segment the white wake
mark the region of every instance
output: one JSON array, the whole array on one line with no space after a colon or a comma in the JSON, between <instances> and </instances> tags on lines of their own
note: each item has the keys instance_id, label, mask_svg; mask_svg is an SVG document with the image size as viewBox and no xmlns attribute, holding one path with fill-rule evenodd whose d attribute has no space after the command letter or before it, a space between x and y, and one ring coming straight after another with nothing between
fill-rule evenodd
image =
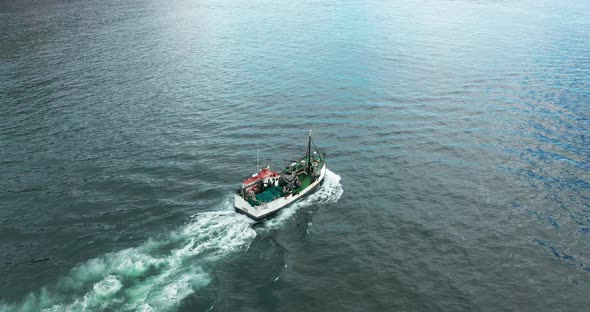
<instances>
[{"instance_id":1,"label":"white wake","mask_svg":"<svg viewBox=\"0 0 590 312\"><path fill-rule=\"evenodd\" d=\"M44 287L36 293L31 293L19 304L0 304L0 311L84 311L105 310L128 311L170 311L179 305L182 300L199 289L209 284L212 276L204 269L228 254L247 250L257 234L251 226L253 222L249 219L230 210L226 206L225 210L199 213L194 216L190 223L158 240L148 240L140 246L106 254L79 265L72 269L51 288ZM343 192L339 176L327 170L324 184L316 193L280 212L277 217L265 222L263 229L268 230L277 228L287 220L300 208L313 203L329 203L336 202Z\"/></svg>"}]
</instances>

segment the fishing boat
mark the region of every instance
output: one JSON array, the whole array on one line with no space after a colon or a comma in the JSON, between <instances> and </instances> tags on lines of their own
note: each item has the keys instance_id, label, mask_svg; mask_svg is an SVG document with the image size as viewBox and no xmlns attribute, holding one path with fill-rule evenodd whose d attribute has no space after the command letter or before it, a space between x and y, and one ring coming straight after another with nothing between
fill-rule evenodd
<instances>
[{"instance_id":1,"label":"fishing boat","mask_svg":"<svg viewBox=\"0 0 590 312\"><path fill-rule=\"evenodd\" d=\"M267 167L258 170L258 172L242 182L241 186L236 192L234 196L234 205L236 212L244 214L255 220L261 220L268 217L298 200L315 192L320 186L324 179L326 171L325 160L326 154L320 154L312 138L311 130L310 129L306 153L305 156L295 161L291 161L282 171L274 171Z\"/></svg>"}]
</instances>

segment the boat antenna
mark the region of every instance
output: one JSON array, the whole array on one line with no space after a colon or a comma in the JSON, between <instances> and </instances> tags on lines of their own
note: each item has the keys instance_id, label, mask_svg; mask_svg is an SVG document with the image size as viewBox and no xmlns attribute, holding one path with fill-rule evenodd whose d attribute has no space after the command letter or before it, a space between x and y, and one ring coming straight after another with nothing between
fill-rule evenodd
<instances>
[{"instance_id":1,"label":"boat antenna","mask_svg":"<svg viewBox=\"0 0 590 312\"><path fill-rule=\"evenodd\" d=\"M257 167L256 172L258 172L260 168L259 163L259 148L257 143Z\"/></svg>"}]
</instances>

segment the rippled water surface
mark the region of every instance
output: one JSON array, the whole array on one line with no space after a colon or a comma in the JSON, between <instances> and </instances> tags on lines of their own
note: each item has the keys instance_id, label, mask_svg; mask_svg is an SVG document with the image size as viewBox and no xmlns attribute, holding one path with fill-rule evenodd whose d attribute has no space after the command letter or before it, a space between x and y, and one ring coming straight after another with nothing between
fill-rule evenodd
<instances>
[{"instance_id":1,"label":"rippled water surface","mask_svg":"<svg viewBox=\"0 0 590 312\"><path fill-rule=\"evenodd\" d=\"M423 311L587 311L590 289L590 4L586 1L341 1L227 0L27 1L7 0L0 2L0 298L0 311ZM318 147L328 153L328 180L317 193L260 225L232 212L232 193L242 179L256 170L256 149L260 150L262 163L278 166L305 151L306 133L312 127Z\"/></svg>"}]
</instances>

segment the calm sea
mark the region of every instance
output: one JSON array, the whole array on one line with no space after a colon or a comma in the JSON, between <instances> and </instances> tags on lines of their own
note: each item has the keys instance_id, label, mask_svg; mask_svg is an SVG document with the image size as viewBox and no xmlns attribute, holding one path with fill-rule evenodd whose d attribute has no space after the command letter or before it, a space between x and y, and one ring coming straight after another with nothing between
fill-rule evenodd
<instances>
[{"instance_id":1,"label":"calm sea","mask_svg":"<svg viewBox=\"0 0 590 312\"><path fill-rule=\"evenodd\" d=\"M0 311L586 311L590 303L590 7L589 1L525 0L521 1L231 0L2 0L0 12ZM232 195L242 179L255 172L257 149L263 164L281 168L285 161L304 154L308 129L312 129L319 149L328 154L329 175L320 191L269 220L257 225L233 212Z\"/></svg>"}]
</instances>

